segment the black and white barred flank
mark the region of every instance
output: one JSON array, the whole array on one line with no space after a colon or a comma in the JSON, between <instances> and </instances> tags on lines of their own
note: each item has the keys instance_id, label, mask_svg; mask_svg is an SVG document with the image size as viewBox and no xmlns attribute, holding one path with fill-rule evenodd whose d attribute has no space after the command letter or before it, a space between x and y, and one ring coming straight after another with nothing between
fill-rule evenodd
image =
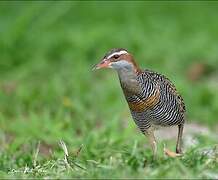
<instances>
[{"instance_id":1,"label":"black and white barred flank","mask_svg":"<svg viewBox=\"0 0 218 180\"><path fill-rule=\"evenodd\" d=\"M130 109L132 116L139 129L143 132L150 127L154 125L161 126L170 126L183 124L185 120L185 106L182 97L179 95L171 81L164 76L158 73L148 70L146 70L138 74L137 79L141 87L142 91L140 95L136 95L126 96L126 100L130 103L134 103L145 100L155 94L156 91L159 90L160 94L158 102L152 107L144 109L141 113Z\"/></svg>"}]
</instances>

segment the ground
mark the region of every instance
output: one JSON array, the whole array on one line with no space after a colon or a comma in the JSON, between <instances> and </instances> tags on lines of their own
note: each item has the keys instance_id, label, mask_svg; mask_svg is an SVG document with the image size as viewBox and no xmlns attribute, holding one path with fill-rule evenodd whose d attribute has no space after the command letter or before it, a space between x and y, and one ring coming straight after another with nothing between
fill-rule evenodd
<instances>
[{"instance_id":1,"label":"ground","mask_svg":"<svg viewBox=\"0 0 218 180\"><path fill-rule=\"evenodd\" d=\"M104 178L108 177L157 178L218 178L218 154L217 150L218 110L218 56L217 52L218 46L217 2L117 2L0 2L0 139L0 177L31 177L58 178L75 177ZM158 159L153 162L147 140L137 129L131 117L115 72L111 70L92 72L92 66L100 60L108 50L115 47L122 47L128 49L134 56L140 67L157 71L165 75L172 80L183 97L186 104L187 114L187 124L185 128L183 149L185 154L181 157L173 158L165 156L163 150L164 145L171 150L175 150L176 128L161 130L157 132L159 145L158 150ZM60 142L64 142L69 152L67 160Z\"/></svg>"}]
</instances>

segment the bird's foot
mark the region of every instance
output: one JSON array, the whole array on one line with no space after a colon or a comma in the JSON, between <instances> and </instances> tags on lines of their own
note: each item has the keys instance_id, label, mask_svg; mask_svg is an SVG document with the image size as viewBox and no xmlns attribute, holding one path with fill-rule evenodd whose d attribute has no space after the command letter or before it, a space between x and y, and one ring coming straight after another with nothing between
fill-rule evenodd
<instances>
[{"instance_id":1,"label":"bird's foot","mask_svg":"<svg viewBox=\"0 0 218 180\"><path fill-rule=\"evenodd\" d=\"M176 148L176 153L178 154L182 154L182 152L181 148L179 149Z\"/></svg>"}]
</instances>

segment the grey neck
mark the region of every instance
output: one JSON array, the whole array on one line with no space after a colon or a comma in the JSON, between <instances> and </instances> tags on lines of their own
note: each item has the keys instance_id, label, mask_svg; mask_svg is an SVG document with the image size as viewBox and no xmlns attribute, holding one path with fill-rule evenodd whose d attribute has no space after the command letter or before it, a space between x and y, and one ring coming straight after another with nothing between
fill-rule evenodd
<instances>
[{"instance_id":1,"label":"grey neck","mask_svg":"<svg viewBox=\"0 0 218 180\"><path fill-rule=\"evenodd\" d=\"M117 69L118 74L122 88L123 88L124 92L128 94L129 95L135 95L140 93L141 92L141 88L139 83L137 79L137 75L134 70L132 67L132 69L126 68L120 68L122 69Z\"/></svg>"},{"instance_id":2,"label":"grey neck","mask_svg":"<svg viewBox=\"0 0 218 180\"><path fill-rule=\"evenodd\" d=\"M121 82L129 84L127 83L130 83L130 81L135 80L136 80L137 76L135 72L133 71L135 70L130 69L122 68L124 69L119 69L117 70L119 78L120 78Z\"/></svg>"},{"instance_id":3,"label":"grey neck","mask_svg":"<svg viewBox=\"0 0 218 180\"><path fill-rule=\"evenodd\" d=\"M141 88L139 83L137 79L137 75L135 71L135 69L132 63L129 63L129 62L125 60L121 60L116 62L111 63L111 67L117 71L123 91L124 91L125 95L130 95L139 94L141 92Z\"/></svg>"}]
</instances>

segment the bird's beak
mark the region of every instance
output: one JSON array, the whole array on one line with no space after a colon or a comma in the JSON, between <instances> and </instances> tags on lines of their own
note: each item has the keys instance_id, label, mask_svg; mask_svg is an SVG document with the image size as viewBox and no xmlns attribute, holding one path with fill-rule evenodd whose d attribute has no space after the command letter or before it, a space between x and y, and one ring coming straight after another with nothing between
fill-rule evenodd
<instances>
[{"instance_id":1,"label":"bird's beak","mask_svg":"<svg viewBox=\"0 0 218 180\"><path fill-rule=\"evenodd\" d=\"M103 59L102 61L94 66L92 70L98 70L96 69L106 68L110 67L111 62L109 61L111 60Z\"/></svg>"}]
</instances>

